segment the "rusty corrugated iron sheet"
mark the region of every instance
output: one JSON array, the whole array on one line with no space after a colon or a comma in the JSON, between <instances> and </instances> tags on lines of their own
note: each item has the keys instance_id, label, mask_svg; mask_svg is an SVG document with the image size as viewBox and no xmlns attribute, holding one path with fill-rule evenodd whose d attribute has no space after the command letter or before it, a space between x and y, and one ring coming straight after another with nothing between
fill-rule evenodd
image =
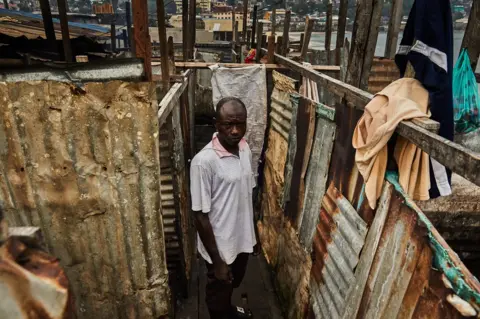
<instances>
[{"instance_id":1,"label":"rusty corrugated iron sheet","mask_svg":"<svg viewBox=\"0 0 480 319\"><path fill-rule=\"evenodd\" d=\"M43 19L41 15L27 12L0 9L0 33L2 33L14 37L19 37L23 36L29 39L35 39L39 37L46 38L43 23ZM69 30L71 39L81 36L100 38L110 37L110 29L103 26L83 23L69 22ZM62 39L60 23L59 19L53 18L53 22L55 31L56 38L60 40Z\"/></svg>"},{"instance_id":2,"label":"rusty corrugated iron sheet","mask_svg":"<svg viewBox=\"0 0 480 319\"><path fill-rule=\"evenodd\" d=\"M71 285L78 318L149 318L167 315L169 306L169 292L160 201L160 169L157 112L153 83L127 83L119 81L100 83L88 83L82 88L59 82L38 81L34 82L0 83L0 202L5 211L5 216L11 226L32 225L41 227L49 250L60 259Z\"/></svg>"},{"instance_id":3,"label":"rusty corrugated iron sheet","mask_svg":"<svg viewBox=\"0 0 480 319\"><path fill-rule=\"evenodd\" d=\"M345 308L347 291L354 281L354 271L358 263L359 255L362 249L367 231L367 225L347 200L334 186L331 184L323 199L320 211L320 221L317 226L313 244L317 253L313 262L311 286L313 309L318 318L339 318Z\"/></svg>"},{"instance_id":4,"label":"rusty corrugated iron sheet","mask_svg":"<svg viewBox=\"0 0 480 319\"><path fill-rule=\"evenodd\" d=\"M259 223L259 230L263 248L269 263L276 264L277 258L279 234L277 230L281 229L284 221L282 208L284 187L284 174L287 157L288 141L288 135L292 114L292 107L289 94L295 92L295 80L292 79L278 72L274 71L272 73L275 86L272 94L271 105L270 122L268 134L268 147L266 151L264 171L264 184L262 198L262 219Z\"/></svg>"},{"instance_id":5,"label":"rusty corrugated iron sheet","mask_svg":"<svg viewBox=\"0 0 480 319\"><path fill-rule=\"evenodd\" d=\"M394 60L383 58L374 58L368 82L368 91L373 94L377 93L396 80L400 78L400 73L396 65Z\"/></svg>"},{"instance_id":6,"label":"rusty corrugated iron sheet","mask_svg":"<svg viewBox=\"0 0 480 319\"><path fill-rule=\"evenodd\" d=\"M363 181L356 168L354 161L355 153L351 144L353 129L361 113L344 105L336 105L336 138L330 166L329 181L330 188L323 201L318 230L314 238L311 286L312 296L311 312L318 318L455 318L460 317L460 311L478 311L480 286L477 280L469 272L420 210L399 188L387 183L376 211L372 211L364 199ZM348 223L334 222L330 211L335 211L339 204L332 200L341 198L349 209L350 217L354 211L369 228L365 242L358 238L354 242L358 245L354 252L351 245L332 245L338 238L337 233L354 235L359 228L351 228ZM347 256L353 259L331 264L341 265L333 281L325 277L332 254L336 257ZM339 215L344 215L343 219L348 220L349 213L340 209ZM389 177L389 182L395 185L395 178ZM354 253L361 253L359 263ZM335 247L334 253L326 248ZM339 290L332 292L331 286ZM441 279L447 278L448 285Z\"/></svg>"},{"instance_id":7,"label":"rusty corrugated iron sheet","mask_svg":"<svg viewBox=\"0 0 480 319\"><path fill-rule=\"evenodd\" d=\"M12 319L36 318L66 319L75 317L72 307L72 297L68 285L68 281L58 259L46 253L34 240L30 242L16 236L10 236L0 247L0 317Z\"/></svg>"}]
</instances>

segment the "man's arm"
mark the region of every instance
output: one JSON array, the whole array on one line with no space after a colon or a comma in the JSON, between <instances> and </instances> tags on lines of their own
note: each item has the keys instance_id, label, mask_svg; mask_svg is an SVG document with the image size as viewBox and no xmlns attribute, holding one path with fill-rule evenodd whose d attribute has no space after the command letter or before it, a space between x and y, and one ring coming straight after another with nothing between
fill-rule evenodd
<instances>
[{"instance_id":1,"label":"man's arm","mask_svg":"<svg viewBox=\"0 0 480 319\"><path fill-rule=\"evenodd\" d=\"M212 227L209 218L209 214L211 207L212 192L211 188L212 182L212 174L210 169L201 165L192 165L190 169L191 185L192 210L194 211L195 217L195 224L201 240L211 259L215 270L215 277L220 280L231 281L231 275L228 267L221 257L218 249Z\"/></svg>"},{"instance_id":2,"label":"man's arm","mask_svg":"<svg viewBox=\"0 0 480 319\"><path fill-rule=\"evenodd\" d=\"M201 240L211 259L215 270L215 277L220 280L231 282L233 280L232 275L227 265L220 256L218 248L216 243L215 238L212 227L209 220L208 214L204 213L198 210L195 214L195 224Z\"/></svg>"}]
</instances>

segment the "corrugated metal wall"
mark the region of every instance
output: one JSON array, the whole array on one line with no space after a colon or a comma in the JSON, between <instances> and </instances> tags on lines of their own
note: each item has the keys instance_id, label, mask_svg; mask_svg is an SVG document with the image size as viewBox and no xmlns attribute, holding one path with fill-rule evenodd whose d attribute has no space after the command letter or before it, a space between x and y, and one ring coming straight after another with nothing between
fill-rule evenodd
<instances>
[{"instance_id":1,"label":"corrugated metal wall","mask_svg":"<svg viewBox=\"0 0 480 319\"><path fill-rule=\"evenodd\" d=\"M60 259L70 281L75 299L78 318L156 318L168 314L169 294L160 199L160 160L158 136L157 107L152 83L127 83L118 81L105 83L87 83L83 89L64 83L42 81L34 82L0 83L0 202L4 209L6 218L12 226L34 225L41 227L50 251Z\"/></svg>"},{"instance_id":2,"label":"corrugated metal wall","mask_svg":"<svg viewBox=\"0 0 480 319\"><path fill-rule=\"evenodd\" d=\"M261 236L264 251L274 271L280 296L284 302L288 318L423 318L458 318L465 309L474 313L480 311L480 284L465 267L418 207L402 191L394 175L389 174L377 210L372 210L364 199L363 180L355 165L355 151L352 146L352 134L362 111L339 103L335 105L335 118L317 114L315 131L315 141L309 159L304 158L312 146L305 143L299 148L299 139L291 139L293 129L296 137L306 135L307 122L299 122L296 117L305 112L306 103L299 103L297 116L292 115L288 144L281 132L285 125L270 126L266 162L262 209ZM279 202L280 194L290 194L285 199L291 202L283 210ZM294 190L302 188L302 182L305 186L305 198L292 196ZM308 160L308 168L306 176L300 164ZM292 212L300 208L304 208L297 220ZM334 111L325 106L317 105L317 113L322 110ZM455 294L464 299L455 302ZM322 147L316 146L318 142L325 143ZM271 123L278 123L272 115Z\"/></svg>"}]
</instances>

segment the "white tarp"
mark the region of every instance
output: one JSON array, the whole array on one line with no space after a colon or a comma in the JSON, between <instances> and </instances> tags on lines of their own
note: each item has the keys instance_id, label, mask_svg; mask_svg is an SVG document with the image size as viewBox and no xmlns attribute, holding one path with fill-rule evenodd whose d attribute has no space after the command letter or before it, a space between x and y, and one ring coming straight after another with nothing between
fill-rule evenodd
<instances>
[{"instance_id":1,"label":"white tarp","mask_svg":"<svg viewBox=\"0 0 480 319\"><path fill-rule=\"evenodd\" d=\"M253 170L257 176L258 164L263 146L266 127L267 115L267 101L266 70L264 65L256 65L239 68L229 68L221 67L217 64L210 67L213 72L211 80L212 86L213 104L215 107L219 100L225 97L232 96L241 99L247 107L247 132L245 137L252 151L253 161Z\"/></svg>"}]
</instances>

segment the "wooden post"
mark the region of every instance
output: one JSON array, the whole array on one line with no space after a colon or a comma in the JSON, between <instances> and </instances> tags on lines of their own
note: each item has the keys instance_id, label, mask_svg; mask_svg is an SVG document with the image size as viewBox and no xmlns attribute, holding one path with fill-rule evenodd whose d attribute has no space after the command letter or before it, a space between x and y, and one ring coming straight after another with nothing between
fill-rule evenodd
<instances>
[{"instance_id":1,"label":"wooden post","mask_svg":"<svg viewBox=\"0 0 480 319\"><path fill-rule=\"evenodd\" d=\"M235 3L234 1L232 12L232 42L235 42L239 39L236 39L235 29L236 25L236 21L235 8Z\"/></svg>"},{"instance_id":2,"label":"wooden post","mask_svg":"<svg viewBox=\"0 0 480 319\"><path fill-rule=\"evenodd\" d=\"M264 48L267 47L268 42L268 38L266 34L263 34L262 37L261 45L263 49Z\"/></svg>"},{"instance_id":3,"label":"wooden post","mask_svg":"<svg viewBox=\"0 0 480 319\"><path fill-rule=\"evenodd\" d=\"M272 64L274 63L275 47L275 37L274 35L270 35L268 38L268 46L267 63Z\"/></svg>"},{"instance_id":4,"label":"wooden post","mask_svg":"<svg viewBox=\"0 0 480 319\"><path fill-rule=\"evenodd\" d=\"M135 42L135 53L138 58L142 58L144 62L145 75L148 81L152 81L151 57L152 53L151 40L149 35L148 20L148 7L147 0L135 0L132 4L133 18L133 22L134 26L133 30Z\"/></svg>"},{"instance_id":5,"label":"wooden post","mask_svg":"<svg viewBox=\"0 0 480 319\"><path fill-rule=\"evenodd\" d=\"M245 44L247 47L247 49L251 41L251 30L248 30L246 34L246 37Z\"/></svg>"},{"instance_id":6,"label":"wooden post","mask_svg":"<svg viewBox=\"0 0 480 319\"><path fill-rule=\"evenodd\" d=\"M398 35L400 31L401 22L402 20L402 16L403 0L392 0L391 7L390 15L390 19L388 27L387 38L385 50L385 57L389 59L394 59L396 52L398 39Z\"/></svg>"},{"instance_id":7,"label":"wooden post","mask_svg":"<svg viewBox=\"0 0 480 319\"><path fill-rule=\"evenodd\" d=\"M123 46L124 48L128 48L129 47L128 43L128 39L127 32L126 30L122 30Z\"/></svg>"},{"instance_id":8,"label":"wooden post","mask_svg":"<svg viewBox=\"0 0 480 319\"><path fill-rule=\"evenodd\" d=\"M66 0L58 0L57 3L59 14L61 28L62 36L63 47L64 57L66 62L72 62L73 60L70 38L69 34L69 30L67 14Z\"/></svg>"},{"instance_id":9,"label":"wooden post","mask_svg":"<svg viewBox=\"0 0 480 319\"><path fill-rule=\"evenodd\" d=\"M383 4L383 0L367 0L357 2L356 15L352 37L352 46L350 51L349 64L346 76L346 82L361 89L366 90L368 87L368 79L373 60L381 17L381 13Z\"/></svg>"},{"instance_id":10,"label":"wooden post","mask_svg":"<svg viewBox=\"0 0 480 319\"><path fill-rule=\"evenodd\" d=\"M257 5L254 5L253 16L252 24L251 39L251 48L257 47L255 45L255 40L257 25ZM258 38L257 36L257 40L258 42Z\"/></svg>"},{"instance_id":11,"label":"wooden post","mask_svg":"<svg viewBox=\"0 0 480 319\"><path fill-rule=\"evenodd\" d=\"M182 0L182 39L183 43L182 46L183 52L182 50L183 57L183 61L188 61L189 54L188 49L188 43L189 39L188 34L189 14L188 7L188 0Z\"/></svg>"},{"instance_id":12,"label":"wooden post","mask_svg":"<svg viewBox=\"0 0 480 319\"><path fill-rule=\"evenodd\" d=\"M275 52L281 55L282 55L283 45L283 36L279 36L278 38L277 36L277 41L275 49Z\"/></svg>"},{"instance_id":13,"label":"wooden post","mask_svg":"<svg viewBox=\"0 0 480 319\"><path fill-rule=\"evenodd\" d=\"M175 64L175 53L174 48L173 37L171 36L168 37L167 46L168 55L169 69L169 74L171 75L176 73Z\"/></svg>"},{"instance_id":14,"label":"wooden post","mask_svg":"<svg viewBox=\"0 0 480 319\"><path fill-rule=\"evenodd\" d=\"M325 48L327 56L327 64L331 64L330 57L331 44L332 28L333 23L332 18L332 16L333 6L331 1L330 0L327 6L326 29Z\"/></svg>"},{"instance_id":15,"label":"wooden post","mask_svg":"<svg viewBox=\"0 0 480 319\"><path fill-rule=\"evenodd\" d=\"M111 46L111 50L112 52L116 52L116 31L115 20L113 20L111 24L111 32L110 36Z\"/></svg>"},{"instance_id":16,"label":"wooden post","mask_svg":"<svg viewBox=\"0 0 480 319\"><path fill-rule=\"evenodd\" d=\"M280 54L286 56L287 56L288 52L289 44L289 33L291 17L291 11L289 10L287 10L285 14L284 25L283 36L283 40L281 52Z\"/></svg>"},{"instance_id":17,"label":"wooden post","mask_svg":"<svg viewBox=\"0 0 480 319\"><path fill-rule=\"evenodd\" d=\"M157 8L157 13L158 33L160 45L161 62L162 84L162 89L166 92L168 91L170 84L170 78L168 57L168 46L166 34L165 13L165 9L164 0L156 0Z\"/></svg>"},{"instance_id":18,"label":"wooden post","mask_svg":"<svg viewBox=\"0 0 480 319\"><path fill-rule=\"evenodd\" d=\"M56 48L56 39L54 27L51 12L50 5L48 0L40 0L40 6L43 20L44 28L47 40L51 48ZM6 4L6 8L8 9L8 0L4 0L4 4Z\"/></svg>"},{"instance_id":19,"label":"wooden post","mask_svg":"<svg viewBox=\"0 0 480 319\"><path fill-rule=\"evenodd\" d=\"M132 24L131 19L131 4L128 0L125 4L126 8L126 23L128 39L129 43L128 47L129 47L131 52L135 54L135 42L133 36Z\"/></svg>"},{"instance_id":20,"label":"wooden post","mask_svg":"<svg viewBox=\"0 0 480 319\"><path fill-rule=\"evenodd\" d=\"M8 0L3 0L4 5L4 9L9 10L9 7Z\"/></svg>"},{"instance_id":21,"label":"wooden post","mask_svg":"<svg viewBox=\"0 0 480 319\"><path fill-rule=\"evenodd\" d=\"M305 35L306 34L302 33L300 35L299 47L299 51L302 51L303 42L304 42Z\"/></svg>"},{"instance_id":22,"label":"wooden post","mask_svg":"<svg viewBox=\"0 0 480 319\"><path fill-rule=\"evenodd\" d=\"M347 20L348 0L340 0L339 14L337 30L336 47L336 59L335 63L336 65L340 65L341 64L341 60L340 49L344 44L346 28Z\"/></svg>"},{"instance_id":23,"label":"wooden post","mask_svg":"<svg viewBox=\"0 0 480 319\"><path fill-rule=\"evenodd\" d=\"M276 10L274 7L272 10L271 20L272 18L271 23L271 35L275 36L276 32Z\"/></svg>"},{"instance_id":24,"label":"wooden post","mask_svg":"<svg viewBox=\"0 0 480 319\"><path fill-rule=\"evenodd\" d=\"M243 0L243 15L242 34L242 41L245 45L248 41L247 40L247 28L248 10L248 0Z\"/></svg>"},{"instance_id":25,"label":"wooden post","mask_svg":"<svg viewBox=\"0 0 480 319\"><path fill-rule=\"evenodd\" d=\"M194 50L196 38L196 0L189 0L189 34L189 39L188 44L189 46L188 51L189 55L188 58L190 59L194 59Z\"/></svg>"},{"instance_id":26,"label":"wooden post","mask_svg":"<svg viewBox=\"0 0 480 319\"><path fill-rule=\"evenodd\" d=\"M261 58L262 37L263 31L263 23L261 22L259 22L257 28L257 32L256 39L257 37L256 50L256 63L259 63Z\"/></svg>"},{"instance_id":27,"label":"wooden post","mask_svg":"<svg viewBox=\"0 0 480 319\"><path fill-rule=\"evenodd\" d=\"M339 14L338 19L337 34L336 43L336 47L337 49L341 47L343 47L345 38L347 20L348 0L340 0Z\"/></svg>"},{"instance_id":28,"label":"wooden post","mask_svg":"<svg viewBox=\"0 0 480 319\"><path fill-rule=\"evenodd\" d=\"M310 40L313 29L314 24L315 20L307 16L306 21L305 31L305 35L304 40L302 44L301 54L300 56L301 60L304 60L306 57L308 51L309 45Z\"/></svg>"},{"instance_id":29,"label":"wooden post","mask_svg":"<svg viewBox=\"0 0 480 319\"><path fill-rule=\"evenodd\" d=\"M464 37L462 43L462 48L467 48L473 71L475 71L477 63L479 58L480 52L480 1L474 0L472 6L470 13L468 22Z\"/></svg>"},{"instance_id":30,"label":"wooden post","mask_svg":"<svg viewBox=\"0 0 480 319\"><path fill-rule=\"evenodd\" d=\"M234 31L234 35L235 43L236 45L239 41L239 30L238 32L239 25L239 21L235 21Z\"/></svg>"}]
</instances>

